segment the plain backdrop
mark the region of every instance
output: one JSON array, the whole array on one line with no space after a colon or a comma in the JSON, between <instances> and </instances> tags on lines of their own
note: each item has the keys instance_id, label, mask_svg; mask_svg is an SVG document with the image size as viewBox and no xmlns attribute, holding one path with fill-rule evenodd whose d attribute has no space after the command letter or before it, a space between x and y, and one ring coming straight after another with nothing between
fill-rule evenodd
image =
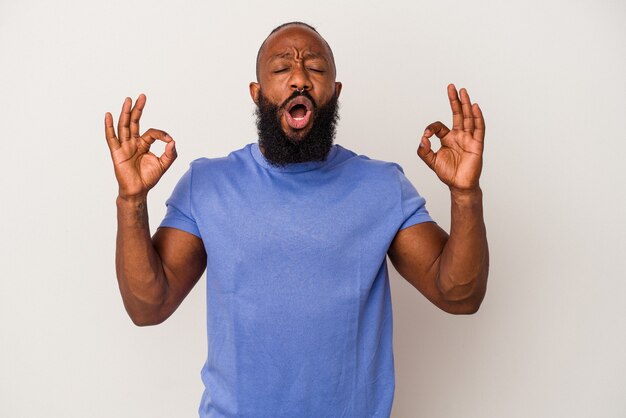
<instances>
[{"instance_id":1,"label":"plain backdrop","mask_svg":"<svg viewBox=\"0 0 626 418\"><path fill-rule=\"evenodd\" d=\"M414 153L425 125L436 120L452 123L445 87L450 82L466 88L485 113L487 128L484 172L481 179L491 256L488 296L476 316L453 316L438 310L395 272L391 272L397 381L393 418L626 417L626 191L625 182L626 4L622 1L342 1L289 2L55 1L1 0L0 5L0 260L0 417L195 417L202 390L199 372L206 353L204 277L173 316L161 326L136 328L124 312L114 272L116 182L103 133L103 113L111 111L116 121L125 96L148 95L141 129L164 128L177 140L179 158L149 196L150 223L154 229L164 215L166 199L191 160L203 156L218 158L257 139L249 91L258 46L273 27L288 20L303 20L317 27L333 48L343 89L337 143L373 158L400 163L440 225L449 228L449 192Z\"/></svg>"}]
</instances>

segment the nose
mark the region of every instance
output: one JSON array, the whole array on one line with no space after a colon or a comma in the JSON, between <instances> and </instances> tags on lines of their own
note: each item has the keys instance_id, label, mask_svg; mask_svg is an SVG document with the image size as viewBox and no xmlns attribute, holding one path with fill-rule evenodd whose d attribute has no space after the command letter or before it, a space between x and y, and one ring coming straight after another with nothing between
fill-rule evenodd
<instances>
[{"instance_id":1,"label":"nose","mask_svg":"<svg viewBox=\"0 0 626 418\"><path fill-rule=\"evenodd\" d=\"M290 87L296 90L307 91L311 89L312 85L307 72L301 65L296 65L292 73L290 81Z\"/></svg>"}]
</instances>

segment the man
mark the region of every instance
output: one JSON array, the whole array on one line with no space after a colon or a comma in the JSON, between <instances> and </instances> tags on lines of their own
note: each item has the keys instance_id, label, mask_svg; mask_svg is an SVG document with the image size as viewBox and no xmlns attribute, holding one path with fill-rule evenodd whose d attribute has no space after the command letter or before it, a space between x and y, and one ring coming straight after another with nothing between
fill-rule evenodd
<instances>
[{"instance_id":1,"label":"man","mask_svg":"<svg viewBox=\"0 0 626 418\"><path fill-rule=\"evenodd\" d=\"M175 141L163 131L151 129L140 136L139 121L147 99L141 94L132 108L128 97L123 104L116 135L111 114L105 116L106 135L119 185L116 266L120 289L127 312L137 325L159 324L171 315L207 268L207 301L208 357L201 374L206 388L200 406L201 417L389 417L394 389L391 304L386 259L387 253L398 272L440 309L455 314L476 313L485 294L488 270L488 253L479 180L482 163L484 120L478 104L472 104L466 91L447 86L453 117L452 131L438 121L426 127L417 153L451 190L452 220L450 237L432 221L421 198L397 165L361 157L333 143L341 83L335 81L335 64L330 46L311 26L295 21L274 29L260 48L257 60L257 82L250 83L250 94L257 106L258 144L251 144L223 158L194 160L167 202L168 214L151 239L145 197L176 158ZM159 139L167 144L161 158L149 152L150 145ZM442 147L436 152L431 149L432 134L441 139Z\"/></svg>"}]
</instances>

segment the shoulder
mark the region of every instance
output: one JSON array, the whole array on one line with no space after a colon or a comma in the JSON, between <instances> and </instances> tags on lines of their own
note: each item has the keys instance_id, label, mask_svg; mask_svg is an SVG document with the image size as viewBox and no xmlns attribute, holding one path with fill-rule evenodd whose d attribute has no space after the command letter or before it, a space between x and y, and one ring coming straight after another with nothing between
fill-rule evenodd
<instances>
[{"instance_id":1,"label":"shoulder","mask_svg":"<svg viewBox=\"0 0 626 418\"><path fill-rule=\"evenodd\" d=\"M249 144L238 150L232 152L226 156L222 157L204 157L193 160L190 164L190 170L192 170L194 176L209 173L213 174L226 172L239 171L251 162L252 158L250 148L252 144Z\"/></svg>"},{"instance_id":2,"label":"shoulder","mask_svg":"<svg viewBox=\"0 0 626 418\"><path fill-rule=\"evenodd\" d=\"M337 145L339 148L338 159L343 160L338 164L345 165L346 169L357 173L363 176L372 176L378 178L395 181L398 181L400 174L403 174L403 168L397 163L370 158L369 156L358 154L339 145Z\"/></svg>"}]
</instances>

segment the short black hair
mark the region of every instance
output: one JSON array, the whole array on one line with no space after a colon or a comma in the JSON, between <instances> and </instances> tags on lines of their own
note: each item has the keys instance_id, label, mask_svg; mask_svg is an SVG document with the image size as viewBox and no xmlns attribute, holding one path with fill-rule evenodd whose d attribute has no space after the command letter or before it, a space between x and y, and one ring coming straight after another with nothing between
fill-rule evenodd
<instances>
[{"instance_id":1,"label":"short black hair","mask_svg":"<svg viewBox=\"0 0 626 418\"><path fill-rule=\"evenodd\" d=\"M292 26L296 25L305 27L313 31L320 36L328 48L329 49L333 66L335 65L334 60L334 56L331 48L327 41L322 37L316 29L316 28L309 24L299 21L293 21L291 22L284 23L276 27L270 32L261 45L258 50L256 60L256 73L257 81L259 81L259 60L261 52L268 38L275 33L288 26Z\"/></svg>"}]
</instances>

